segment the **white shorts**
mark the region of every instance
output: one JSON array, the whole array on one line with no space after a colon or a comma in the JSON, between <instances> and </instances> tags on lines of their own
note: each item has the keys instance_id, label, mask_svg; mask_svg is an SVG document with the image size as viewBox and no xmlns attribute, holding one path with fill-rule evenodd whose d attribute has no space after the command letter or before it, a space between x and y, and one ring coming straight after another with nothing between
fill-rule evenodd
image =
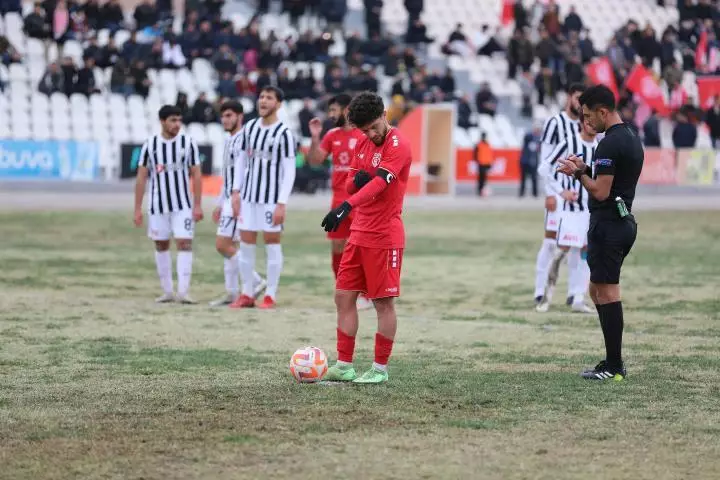
<instances>
[{"instance_id":1,"label":"white shorts","mask_svg":"<svg viewBox=\"0 0 720 480\"><path fill-rule=\"evenodd\" d=\"M242 231L251 231L256 232L260 231L267 232L281 232L283 227L280 225L273 226L272 223L273 216L276 206L275 204L265 204L251 203L243 201L241 204L241 208L239 220L239 229Z\"/></svg>"},{"instance_id":2,"label":"white shorts","mask_svg":"<svg viewBox=\"0 0 720 480\"><path fill-rule=\"evenodd\" d=\"M194 222L191 209L188 209L175 212L162 214L149 214L148 235L153 241L165 241L171 238L180 239L192 239L194 232Z\"/></svg>"},{"instance_id":3,"label":"white shorts","mask_svg":"<svg viewBox=\"0 0 720 480\"><path fill-rule=\"evenodd\" d=\"M235 241L239 241L239 222L237 218L233 216L231 201L230 199L226 199L222 206L221 214L217 229L217 236L231 238Z\"/></svg>"},{"instance_id":4,"label":"white shorts","mask_svg":"<svg viewBox=\"0 0 720 480\"><path fill-rule=\"evenodd\" d=\"M561 216L561 210L560 210L563 200L560 196L556 196L556 206L555 210L551 212L545 209L545 232L557 232Z\"/></svg>"},{"instance_id":5,"label":"white shorts","mask_svg":"<svg viewBox=\"0 0 720 480\"><path fill-rule=\"evenodd\" d=\"M566 211L561 213L561 217L558 230L557 239L558 246L584 248L587 244L587 234L589 226L589 212L585 211L579 212L572 212Z\"/></svg>"}]
</instances>

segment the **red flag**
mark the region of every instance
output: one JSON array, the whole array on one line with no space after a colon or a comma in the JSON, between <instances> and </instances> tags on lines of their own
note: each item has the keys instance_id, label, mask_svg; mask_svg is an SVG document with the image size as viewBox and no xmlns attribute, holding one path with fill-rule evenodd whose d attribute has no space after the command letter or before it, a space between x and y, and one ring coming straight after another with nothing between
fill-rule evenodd
<instances>
[{"instance_id":1,"label":"red flag","mask_svg":"<svg viewBox=\"0 0 720 480\"><path fill-rule=\"evenodd\" d=\"M595 84L601 84L607 86L614 94L616 101L619 101L619 93L617 85L611 63L607 57L602 57L587 65L586 69L586 73L590 79Z\"/></svg>"},{"instance_id":2,"label":"red flag","mask_svg":"<svg viewBox=\"0 0 720 480\"><path fill-rule=\"evenodd\" d=\"M696 70L705 71L707 64L708 56L707 58L708 44L708 36L707 31L703 30L698 41L695 53L695 62Z\"/></svg>"},{"instance_id":3,"label":"red flag","mask_svg":"<svg viewBox=\"0 0 720 480\"><path fill-rule=\"evenodd\" d=\"M661 116L665 116L669 114L669 110L661 88L653 77L650 71L641 64L635 64L626 80L626 87L631 91L639 95L651 107Z\"/></svg>"},{"instance_id":4,"label":"red flag","mask_svg":"<svg viewBox=\"0 0 720 480\"><path fill-rule=\"evenodd\" d=\"M707 109L713 105L715 96L720 94L720 76L697 76L698 98L700 108Z\"/></svg>"},{"instance_id":5,"label":"red flag","mask_svg":"<svg viewBox=\"0 0 720 480\"><path fill-rule=\"evenodd\" d=\"M503 25L508 25L514 21L514 8L515 0L502 0L501 23Z\"/></svg>"}]
</instances>

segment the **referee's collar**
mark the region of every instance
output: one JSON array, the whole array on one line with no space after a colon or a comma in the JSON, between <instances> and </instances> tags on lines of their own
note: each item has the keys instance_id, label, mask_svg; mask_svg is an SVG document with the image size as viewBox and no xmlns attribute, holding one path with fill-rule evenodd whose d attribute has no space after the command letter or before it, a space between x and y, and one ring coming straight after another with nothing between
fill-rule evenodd
<instances>
[{"instance_id":1,"label":"referee's collar","mask_svg":"<svg viewBox=\"0 0 720 480\"><path fill-rule=\"evenodd\" d=\"M610 127L605 131L605 135L607 135L612 131L620 128L625 126L627 125L623 122L621 122Z\"/></svg>"}]
</instances>

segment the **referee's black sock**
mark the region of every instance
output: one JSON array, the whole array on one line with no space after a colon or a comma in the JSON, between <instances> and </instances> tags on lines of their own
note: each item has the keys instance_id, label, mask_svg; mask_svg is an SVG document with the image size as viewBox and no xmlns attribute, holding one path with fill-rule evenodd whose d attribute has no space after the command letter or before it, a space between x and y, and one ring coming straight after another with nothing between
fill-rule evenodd
<instances>
[{"instance_id":1,"label":"referee's black sock","mask_svg":"<svg viewBox=\"0 0 720 480\"><path fill-rule=\"evenodd\" d=\"M622 357L621 353L622 345L622 337L624 325L622 302L618 301L612 303L600 305L596 305L598 312L605 341L606 351L606 360L609 368L616 369L622 368Z\"/></svg>"}]
</instances>

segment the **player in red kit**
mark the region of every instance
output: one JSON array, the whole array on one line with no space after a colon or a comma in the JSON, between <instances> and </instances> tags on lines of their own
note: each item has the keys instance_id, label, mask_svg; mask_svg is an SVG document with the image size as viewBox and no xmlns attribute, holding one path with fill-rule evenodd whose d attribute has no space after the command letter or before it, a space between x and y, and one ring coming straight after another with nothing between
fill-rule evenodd
<instances>
[{"instance_id":1,"label":"player in red kit","mask_svg":"<svg viewBox=\"0 0 720 480\"><path fill-rule=\"evenodd\" d=\"M326 232L337 231L352 212L354 217L350 228L351 233L344 251L337 276L335 299L337 311L337 339L338 361L328 371L325 378L331 381L350 381L363 384L376 384L388 381L387 365L398 324L393 299L400 295L400 276L405 238L401 212L411 165L411 148L396 128L391 128L386 119L383 102L377 94L366 92L355 97L350 104L348 119L364 133L365 137L357 144L351 164L354 175L347 180L349 198L328 213L321 223ZM361 292L373 301L378 316L378 330L375 337L375 360L372 367L358 378L352 363L358 324L356 300Z\"/></svg>"},{"instance_id":2,"label":"player in red kit","mask_svg":"<svg viewBox=\"0 0 720 480\"><path fill-rule=\"evenodd\" d=\"M328 101L328 117L334 121L335 127L328 131L320 141L322 123L317 117L308 122L312 141L308 154L308 163L312 165L319 165L330 155L332 159L332 190L333 194L331 208L338 208L350 195L345 187L348 177L352 178L350 164L356 144L365 137L359 129L355 128L347 121L348 109L352 96L345 94L339 94ZM336 278L346 241L350 235L352 216L342 223L336 231L327 232L327 236L331 240L332 262L332 268ZM359 295L357 302L357 309L369 309L373 304L363 295Z\"/></svg>"}]
</instances>

